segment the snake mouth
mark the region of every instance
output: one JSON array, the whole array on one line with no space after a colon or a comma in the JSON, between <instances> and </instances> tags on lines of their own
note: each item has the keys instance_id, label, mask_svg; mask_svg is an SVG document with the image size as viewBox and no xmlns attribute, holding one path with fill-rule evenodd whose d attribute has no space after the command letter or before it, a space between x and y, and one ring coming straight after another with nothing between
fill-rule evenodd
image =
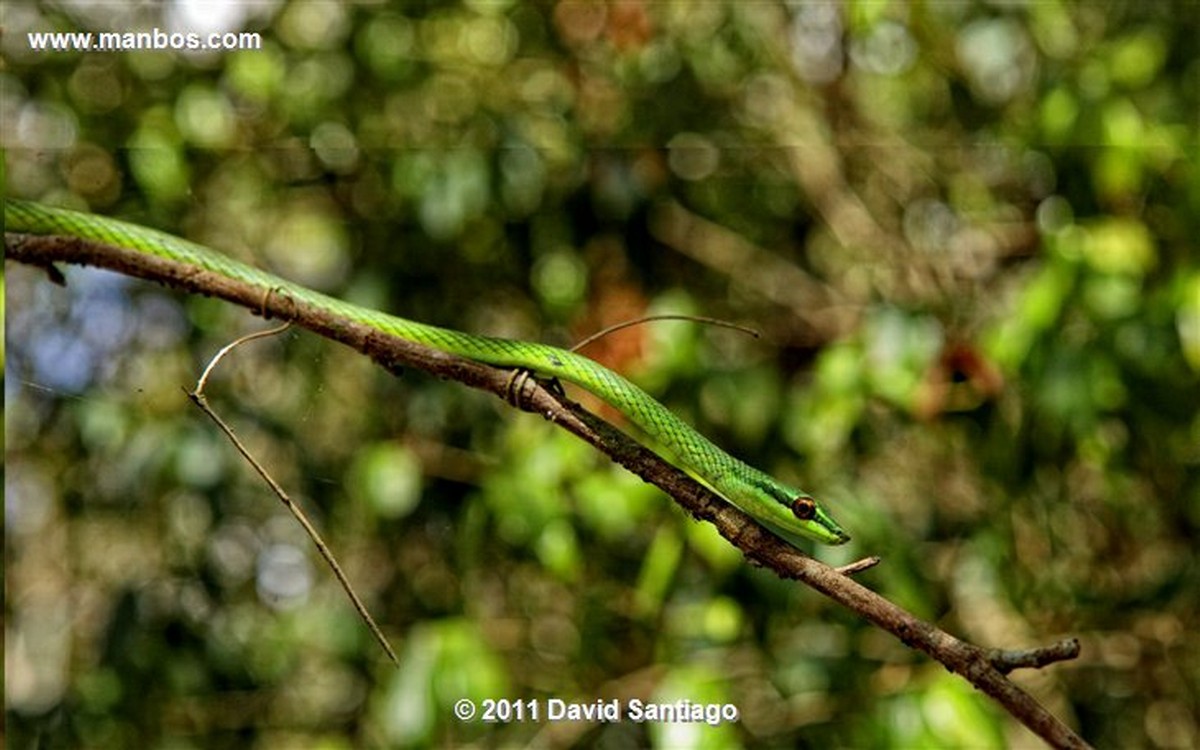
<instances>
[{"instance_id":1,"label":"snake mouth","mask_svg":"<svg viewBox=\"0 0 1200 750\"><path fill-rule=\"evenodd\" d=\"M822 528L822 530L826 536L822 541L830 545L839 545L847 543L852 537L847 533L834 521L827 514L822 512L816 521Z\"/></svg>"}]
</instances>

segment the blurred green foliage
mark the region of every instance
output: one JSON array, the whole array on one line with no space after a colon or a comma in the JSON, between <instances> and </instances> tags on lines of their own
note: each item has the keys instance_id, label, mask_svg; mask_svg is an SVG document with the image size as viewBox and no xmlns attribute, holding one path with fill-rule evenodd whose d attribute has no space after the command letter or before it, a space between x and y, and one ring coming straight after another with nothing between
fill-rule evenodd
<instances>
[{"instance_id":1,"label":"blurred green foliage","mask_svg":"<svg viewBox=\"0 0 1200 750\"><path fill-rule=\"evenodd\" d=\"M608 336L587 351L630 375L732 452L825 498L855 538L849 547L814 551L832 564L879 553L885 562L863 580L900 604L983 646L1025 647L1076 634L1082 658L1017 679L1098 747L1191 747L1200 742L1200 570L1196 555L1200 525L1200 83L1200 18L1188 3L941 3L495 2L368 4L291 0L264 4L3 4L0 105L7 193L99 211L185 235L340 297L463 330L564 343L646 312L691 312L751 323L766 340L674 322ZM293 522L180 393L216 349L259 322L243 311L94 272L70 270L65 292L26 268L10 267L6 291L6 739L11 747L120 747L731 746L1000 747L1033 740L970 686L807 590L751 567L715 534L560 430L418 373L395 379L328 342L297 332L242 348L220 368L213 399L284 486L307 506L403 658L393 670ZM741 721L724 725L484 723L453 718L456 699L687 700L737 705ZM262 48L205 53L33 51L27 32L149 29L259 31Z\"/></svg>"}]
</instances>

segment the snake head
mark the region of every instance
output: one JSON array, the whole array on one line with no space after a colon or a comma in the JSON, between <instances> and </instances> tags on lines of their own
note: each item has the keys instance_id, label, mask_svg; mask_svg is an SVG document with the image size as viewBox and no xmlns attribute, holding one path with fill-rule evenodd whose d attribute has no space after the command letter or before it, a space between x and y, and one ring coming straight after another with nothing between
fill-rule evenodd
<instances>
[{"instance_id":1,"label":"snake head","mask_svg":"<svg viewBox=\"0 0 1200 750\"><path fill-rule=\"evenodd\" d=\"M798 524L789 524L793 529L803 535L827 544L836 545L849 541L850 537L813 497L805 493L799 493L785 502Z\"/></svg>"},{"instance_id":2,"label":"snake head","mask_svg":"<svg viewBox=\"0 0 1200 750\"><path fill-rule=\"evenodd\" d=\"M786 485L763 473L746 466L744 471L735 477L737 481L727 481L717 487L727 500L753 517L777 536L799 548L803 548L807 539L830 545L838 545L849 541L850 537L815 498L805 492Z\"/></svg>"}]
</instances>

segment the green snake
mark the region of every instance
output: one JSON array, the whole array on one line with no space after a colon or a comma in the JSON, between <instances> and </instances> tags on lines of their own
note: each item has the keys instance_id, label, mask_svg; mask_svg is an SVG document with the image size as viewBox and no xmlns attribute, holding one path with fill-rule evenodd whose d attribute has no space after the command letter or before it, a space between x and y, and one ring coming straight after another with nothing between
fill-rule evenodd
<instances>
[{"instance_id":1,"label":"green snake","mask_svg":"<svg viewBox=\"0 0 1200 750\"><path fill-rule=\"evenodd\" d=\"M105 217L16 200L6 200L4 212L6 230L35 235L59 235L100 242L186 264L260 288L265 294L281 291L315 307L397 337L492 366L525 370L577 384L617 409L668 454L664 456L793 546L805 537L827 544L842 544L850 538L811 495L789 487L722 450L629 380L579 354L545 344L474 335L416 322L348 303L281 279L195 243L154 230Z\"/></svg>"}]
</instances>

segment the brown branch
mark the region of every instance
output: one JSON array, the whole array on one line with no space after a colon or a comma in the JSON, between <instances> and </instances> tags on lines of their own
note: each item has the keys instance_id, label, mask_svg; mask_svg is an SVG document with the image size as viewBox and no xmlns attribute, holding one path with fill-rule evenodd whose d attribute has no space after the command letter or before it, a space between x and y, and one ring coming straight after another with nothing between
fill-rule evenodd
<instances>
[{"instance_id":1,"label":"brown branch","mask_svg":"<svg viewBox=\"0 0 1200 750\"><path fill-rule=\"evenodd\" d=\"M882 560L877 556L870 556L846 565L840 566L834 569L839 573L846 575L854 575L858 573L874 567L880 564Z\"/></svg>"},{"instance_id":2,"label":"brown branch","mask_svg":"<svg viewBox=\"0 0 1200 750\"><path fill-rule=\"evenodd\" d=\"M540 414L588 442L637 475L663 490L696 518L713 524L747 559L785 578L801 581L957 673L992 698L1019 721L1055 748L1087 748L1087 743L1005 675L1012 666L1037 666L1052 662L997 656L1024 652L998 652L967 643L922 620L839 571L804 554L758 526L753 519L718 498L693 479L597 417L531 378L520 383L519 408ZM514 378L511 373L409 342L282 295L266 295L251 285L155 256L71 238L6 235L7 257L42 267L61 262L98 266L194 292L219 297L270 316L284 317L321 335L345 343L393 372L405 367L421 369L506 398L512 394Z\"/></svg>"},{"instance_id":3,"label":"brown branch","mask_svg":"<svg viewBox=\"0 0 1200 750\"><path fill-rule=\"evenodd\" d=\"M988 658L994 668L1004 675L1021 668L1041 668L1052 663L1074 659L1079 656L1081 648L1079 640L1075 638L1069 638L1048 646L1030 649L1012 650L993 649L988 652Z\"/></svg>"}]
</instances>

